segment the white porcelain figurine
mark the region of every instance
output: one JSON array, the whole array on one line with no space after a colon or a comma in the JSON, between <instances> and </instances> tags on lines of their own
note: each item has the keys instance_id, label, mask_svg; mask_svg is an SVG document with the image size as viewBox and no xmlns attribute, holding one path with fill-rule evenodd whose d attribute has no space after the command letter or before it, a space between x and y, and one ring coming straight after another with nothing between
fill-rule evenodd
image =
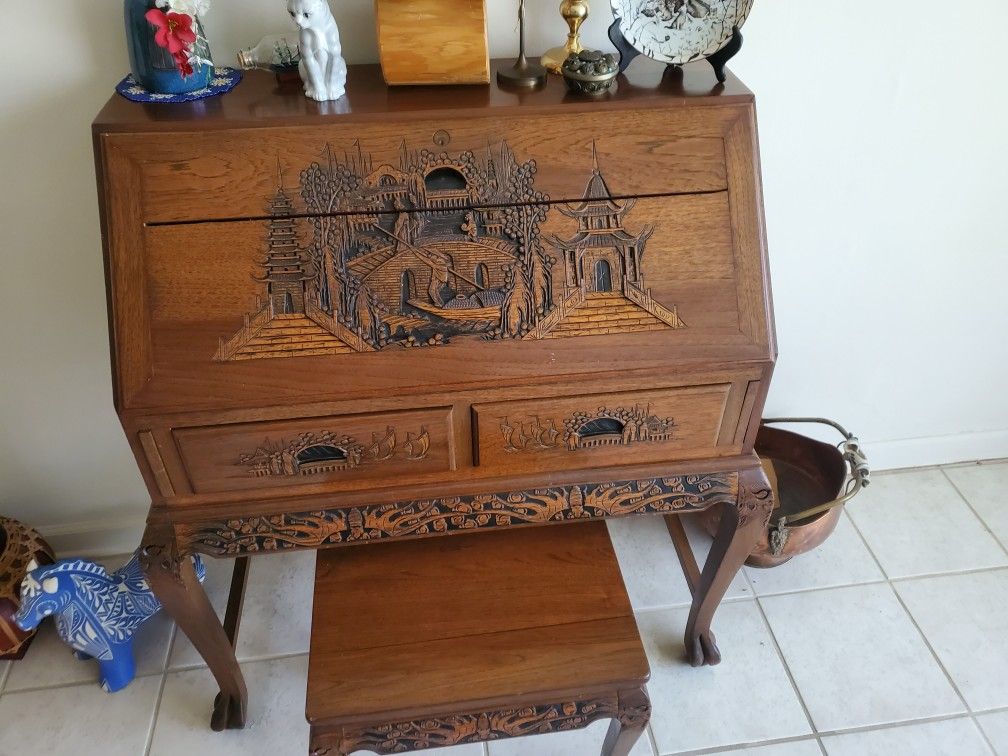
<instances>
[{"instance_id":1,"label":"white porcelain figurine","mask_svg":"<svg viewBox=\"0 0 1008 756\"><path fill-rule=\"evenodd\" d=\"M305 96L318 101L337 100L344 95L347 70L342 54L338 29L327 0L288 0L288 11L300 31L300 56L299 71L304 84Z\"/></svg>"}]
</instances>

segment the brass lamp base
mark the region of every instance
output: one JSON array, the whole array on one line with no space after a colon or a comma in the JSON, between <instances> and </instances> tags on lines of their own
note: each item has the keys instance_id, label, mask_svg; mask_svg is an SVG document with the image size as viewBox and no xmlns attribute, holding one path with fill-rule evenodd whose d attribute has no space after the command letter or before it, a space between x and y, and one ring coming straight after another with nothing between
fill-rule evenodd
<instances>
[{"instance_id":1,"label":"brass lamp base","mask_svg":"<svg viewBox=\"0 0 1008 756\"><path fill-rule=\"evenodd\" d=\"M578 54L584 49L579 40L579 29L588 16L589 12L588 0L561 0L559 11L569 29L566 44L549 49L541 58L541 62L551 73L558 74L562 73L562 65L571 54Z\"/></svg>"},{"instance_id":2,"label":"brass lamp base","mask_svg":"<svg viewBox=\"0 0 1008 756\"><path fill-rule=\"evenodd\" d=\"M568 58L570 54L576 54L583 49L578 43L575 50L567 45L564 45L552 48L542 55L540 62L550 73L560 74L564 61Z\"/></svg>"}]
</instances>

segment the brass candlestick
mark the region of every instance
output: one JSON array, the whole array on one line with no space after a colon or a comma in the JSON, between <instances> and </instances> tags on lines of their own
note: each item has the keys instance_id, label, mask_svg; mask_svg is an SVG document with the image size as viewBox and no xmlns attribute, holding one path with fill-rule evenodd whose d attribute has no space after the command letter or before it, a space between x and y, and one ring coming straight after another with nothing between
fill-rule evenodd
<instances>
[{"instance_id":1,"label":"brass candlestick","mask_svg":"<svg viewBox=\"0 0 1008 756\"><path fill-rule=\"evenodd\" d=\"M520 44L519 55L513 66L498 70L497 75L498 83L503 86L524 87L535 87L544 83L546 78L546 70L537 63L530 63L527 59L525 53L525 21L524 0L519 1L519 40Z\"/></svg>"},{"instance_id":2,"label":"brass candlestick","mask_svg":"<svg viewBox=\"0 0 1008 756\"><path fill-rule=\"evenodd\" d=\"M548 50L541 58L542 65L552 73L561 73L562 65L569 55L581 52L583 48L579 40L579 29L589 14L589 6L587 0L562 0L559 7L560 13L566 22L570 30L568 34L566 44Z\"/></svg>"}]
</instances>

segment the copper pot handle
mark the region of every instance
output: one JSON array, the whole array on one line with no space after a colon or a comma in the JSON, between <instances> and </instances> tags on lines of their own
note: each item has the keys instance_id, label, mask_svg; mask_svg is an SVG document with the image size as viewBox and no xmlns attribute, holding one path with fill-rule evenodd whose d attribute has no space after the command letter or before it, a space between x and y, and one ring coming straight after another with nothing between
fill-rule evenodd
<instances>
[{"instance_id":1,"label":"copper pot handle","mask_svg":"<svg viewBox=\"0 0 1008 756\"><path fill-rule=\"evenodd\" d=\"M843 436L844 440L838 445L849 470L840 496L833 500L789 516L781 516L777 521L775 527L782 530L789 522L798 521L820 514L830 509L844 504L855 496L870 483L870 472L865 454L861 449L858 438L849 432L837 422L824 418L804 417L794 418L764 418L761 424L802 423L813 423L831 426Z\"/></svg>"}]
</instances>

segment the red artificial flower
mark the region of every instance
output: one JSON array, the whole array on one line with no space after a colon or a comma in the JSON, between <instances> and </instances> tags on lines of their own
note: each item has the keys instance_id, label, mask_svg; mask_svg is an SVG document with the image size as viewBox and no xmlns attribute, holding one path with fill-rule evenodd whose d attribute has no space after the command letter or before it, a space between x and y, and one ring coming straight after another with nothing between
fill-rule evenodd
<instances>
[{"instance_id":1,"label":"red artificial flower","mask_svg":"<svg viewBox=\"0 0 1008 756\"><path fill-rule=\"evenodd\" d=\"M187 52L183 50L173 56L178 69L183 78L190 76L194 73L191 63L189 62Z\"/></svg>"},{"instance_id":2,"label":"red artificial flower","mask_svg":"<svg viewBox=\"0 0 1008 756\"><path fill-rule=\"evenodd\" d=\"M157 30L155 37L155 41L160 47L165 48L178 60L178 54L184 51L188 46L196 41L197 37L192 27L194 21L190 15L171 12L165 13L156 7L146 12L145 17Z\"/></svg>"}]
</instances>

